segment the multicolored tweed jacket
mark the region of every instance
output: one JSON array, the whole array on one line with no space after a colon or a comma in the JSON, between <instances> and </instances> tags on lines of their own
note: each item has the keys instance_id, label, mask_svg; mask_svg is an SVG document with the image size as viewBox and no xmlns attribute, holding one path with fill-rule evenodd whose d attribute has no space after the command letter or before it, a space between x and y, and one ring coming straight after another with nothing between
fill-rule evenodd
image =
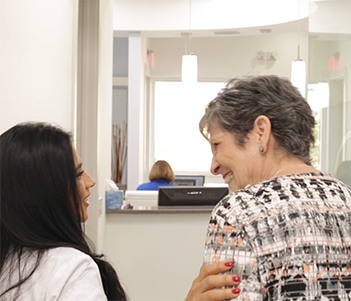
<instances>
[{"instance_id":1,"label":"multicolored tweed jacket","mask_svg":"<svg viewBox=\"0 0 351 301\"><path fill-rule=\"evenodd\" d=\"M322 173L305 173L273 178L245 188L230 194L217 204L212 213L207 232L204 261L209 262L234 259L235 263L231 272L241 275L242 281L240 285L241 291L239 298L232 300L294 300L298 301L327 300L351 301L351 188L333 177Z\"/></svg>"}]
</instances>

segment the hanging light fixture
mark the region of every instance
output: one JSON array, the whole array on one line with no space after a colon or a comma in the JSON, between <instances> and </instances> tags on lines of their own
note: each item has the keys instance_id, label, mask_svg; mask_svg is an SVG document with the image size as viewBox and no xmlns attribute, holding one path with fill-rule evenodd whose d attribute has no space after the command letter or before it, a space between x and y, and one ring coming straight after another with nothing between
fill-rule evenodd
<instances>
[{"instance_id":1,"label":"hanging light fixture","mask_svg":"<svg viewBox=\"0 0 351 301\"><path fill-rule=\"evenodd\" d=\"M294 86L298 89L303 97L305 97L306 89L306 66L305 61L303 61L300 57L300 45L298 45L298 55L296 59L292 61L291 66L291 81Z\"/></svg>"},{"instance_id":2,"label":"hanging light fixture","mask_svg":"<svg viewBox=\"0 0 351 301\"><path fill-rule=\"evenodd\" d=\"M298 89L303 97L306 97L306 63L300 57L300 37L298 37L297 55L296 59L292 61L291 66L291 81L294 86ZM298 25L298 35L300 35L299 25L300 21L300 0L296 0L298 1L298 21L297 19Z\"/></svg>"},{"instance_id":3,"label":"hanging light fixture","mask_svg":"<svg viewBox=\"0 0 351 301\"><path fill-rule=\"evenodd\" d=\"M187 38L186 42L187 46L186 48L186 52L182 57L182 70L181 74L183 83L192 83L197 82L198 70L198 65L197 56L193 53L190 51L191 45L191 35L192 37L191 28L191 13L192 7L191 0L189 0L189 32L187 33L183 33L182 36Z\"/></svg>"}]
</instances>

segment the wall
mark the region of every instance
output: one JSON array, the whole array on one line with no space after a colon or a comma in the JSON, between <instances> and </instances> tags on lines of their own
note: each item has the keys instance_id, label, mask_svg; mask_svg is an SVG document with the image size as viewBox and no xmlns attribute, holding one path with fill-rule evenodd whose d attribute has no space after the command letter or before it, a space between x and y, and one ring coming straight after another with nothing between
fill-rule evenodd
<instances>
[{"instance_id":1,"label":"wall","mask_svg":"<svg viewBox=\"0 0 351 301\"><path fill-rule=\"evenodd\" d=\"M86 227L87 233L97 245L97 249L101 250L104 242L105 208L104 204L105 180L110 178L111 135L112 63L112 0L74 0L33 0L29 1L15 0L1 1L0 22L1 53L0 58L0 133L19 122L28 121L45 121L57 124L74 133L74 138L86 168L97 181L96 188L92 190L90 201L90 217ZM96 45L99 49L94 59L95 69L91 69L84 74L93 78L89 85L79 84L82 74L78 74L78 64L91 49L84 46L79 53L78 40L85 32L89 38L89 25L96 26L98 33ZM88 3L96 6L97 19L84 19L88 27L79 27L79 8ZM89 99L81 96L91 88L95 89ZM88 126L84 126L83 119ZM94 121L89 116L94 116Z\"/></svg>"},{"instance_id":2,"label":"wall","mask_svg":"<svg viewBox=\"0 0 351 301\"><path fill-rule=\"evenodd\" d=\"M113 75L114 79L112 96L113 94L112 105L112 124L122 126L127 122L128 108L128 82L127 84L128 76L128 38L121 38L115 37L113 43ZM127 180L127 164L125 164L122 175L121 183L126 184ZM116 161L115 157L113 155L112 160L112 165ZM115 170L113 166L113 170Z\"/></svg>"},{"instance_id":3,"label":"wall","mask_svg":"<svg viewBox=\"0 0 351 301\"><path fill-rule=\"evenodd\" d=\"M301 45L301 58L308 61L308 36L307 31L304 33L272 33L265 35L258 33L255 35L245 36L211 37L193 38L191 42L191 51L195 53L198 57L198 76L200 81L225 81L234 76L246 74L278 74L290 78L291 66L291 61L297 58L297 42L300 41ZM186 39L176 38L150 38L149 48L155 53L156 61L156 66L152 73L152 79L167 79L180 80L181 66L181 60L184 53L184 46L186 43ZM258 51L271 52L276 52L278 58L274 61L258 61L257 56Z\"/></svg>"},{"instance_id":4,"label":"wall","mask_svg":"<svg viewBox=\"0 0 351 301\"><path fill-rule=\"evenodd\" d=\"M78 102L77 107L77 149L86 168L96 180L96 184L90 195L89 219L86 223L86 231L88 235L95 243L97 252L102 252L104 243L105 211L105 192L108 187L106 180L111 178L111 139L112 109L112 66L113 44L112 19L112 0L80 0L79 9L79 44L78 55L79 59L77 93Z\"/></svg>"},{"instance_id":5,"label":"wall","mask_svg":"<svg viewBox=\"0 0 351 301\"><path fill-rule=\"evenodd\" d=\"M197 275L202 262L204 241L210 212L164 213L108 213L106 217L106 256L116 268L120 279L131 301L175 301L184 300L193 280Z\"/></svg>"},{"instance_id":6,"label":"wall","mask_svg":"<svg viewBox=\"0 0 351 301\"><path fill-rule=\"evenodd\" d=\"M56 123L68 130L75 130L75 98L77 33L78 11L78 2L70 0L54 0L50 1L42 0L23 1L19 0L1 1L0 32L1 41L0 70L0 89L1 93L0 104L0 133L19 122L28 121L46 121Z\"/></svg>"}]
</instances>

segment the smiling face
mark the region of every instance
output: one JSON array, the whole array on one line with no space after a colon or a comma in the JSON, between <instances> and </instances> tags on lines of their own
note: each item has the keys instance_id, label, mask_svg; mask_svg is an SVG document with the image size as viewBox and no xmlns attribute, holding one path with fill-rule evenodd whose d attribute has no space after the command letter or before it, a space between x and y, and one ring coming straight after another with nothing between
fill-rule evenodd
<instances>
[{"instance_id":1,"label":"smiling face","mask_svg":"<svg viewBox=\"0 0 351 301\"><path fill-rule=\"evenodd\" d=\"M224 180L229 186L230 190L233 191L243 188L249 184L255 183L256 179L256 165L259 158L257 144L252 142L253 141L252 134L248 135L246 143L239 145L236 141L233 133L231 133L218 126L213 126L209 129L211 149L213 156L211 166L211 172L215 175L221 174Z\"/></svg>"},{"instance_id":2,"label":"smiling face","mask_svg":"<svg viewBox=\"0 0 351 301\"><path fill-rule=\"evenodd\" d=\"M80 157L75 149L73 148L74 159L77 173L77 186L79 195L81 202L81 221L84 222L88 219L89 215L88 214L88 210L89 202L88 198L90 195L90 188L94 186L96 182L95 183L95 179L91 177L83 167L82 164Z\"/></svg>"}]
</instances>

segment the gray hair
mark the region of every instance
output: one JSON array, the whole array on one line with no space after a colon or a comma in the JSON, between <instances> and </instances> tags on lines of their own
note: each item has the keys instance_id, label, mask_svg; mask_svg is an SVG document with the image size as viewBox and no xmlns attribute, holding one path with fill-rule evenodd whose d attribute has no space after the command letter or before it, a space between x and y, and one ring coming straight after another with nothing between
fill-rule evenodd
<instances>
[{"instance_id":1,"label":"gray hair","mask_svg":"<svg viewBox=\"0 0 351 301\"><path fill-rule=\"evenodd\" d=\"M272 126L272 133L281 149L285 150L289 154L293 155L300 158L305 162L310 164L310 149L314 142L314 137L313 133L315 124L315 120L311 109L307 102L289 80L275 75L267 75L263 76L247 76L234 78L228 81L226 85L208 105L204 114L199 123L200 132L209 141L209 130L212 125L217 125L229 132L233 133L237 143L241 145L245 143L248 134L252 129L256 118L260 115L265 115L270 119Z\"/></svg>"}]
</instances>

